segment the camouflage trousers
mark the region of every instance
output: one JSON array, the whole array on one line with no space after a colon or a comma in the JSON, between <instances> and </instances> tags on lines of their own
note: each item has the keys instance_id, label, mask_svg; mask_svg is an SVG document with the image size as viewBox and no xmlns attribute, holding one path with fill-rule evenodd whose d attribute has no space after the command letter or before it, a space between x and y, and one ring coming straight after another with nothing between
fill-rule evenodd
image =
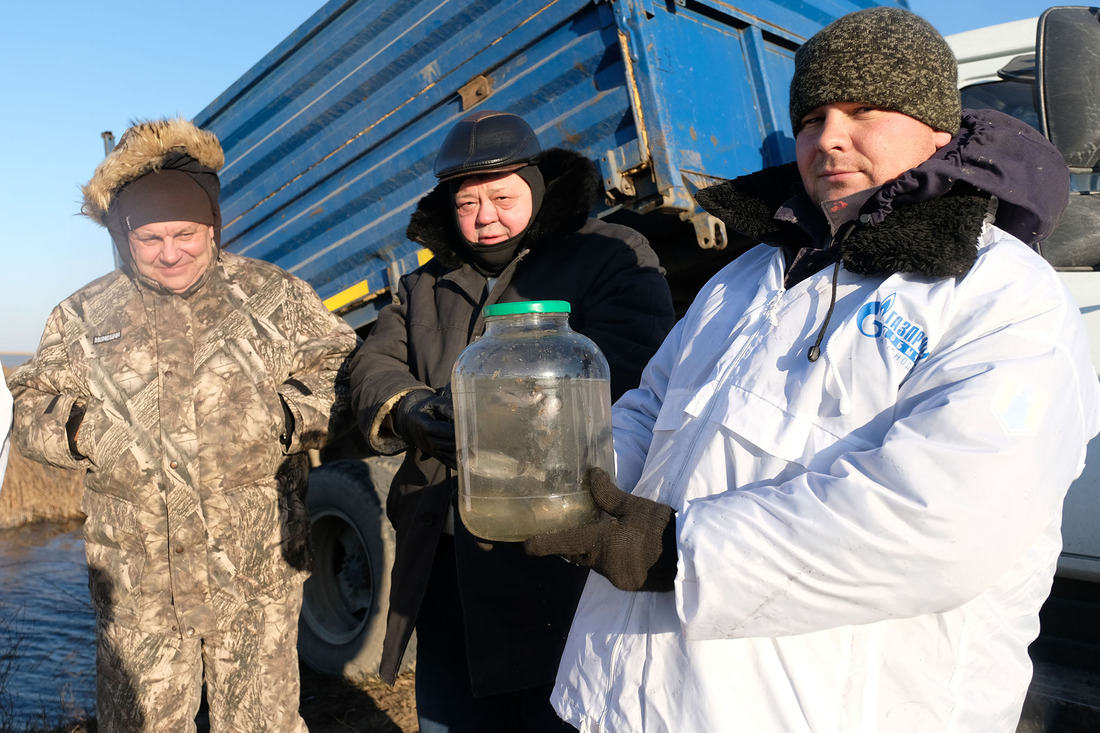
<instances>
[{"instance_id":1,"label":"camouflage trousers","mask_svg":"<svg viewBox=\"0 0 1100 733\"><path fill-rule=\"evenodd\" d=\"M241 607L234 617L220 621L221 630L203 638L181 639L175 634L148 634L97 619L97 724L99 733L178 732L194 731L205 680L211 733L275 731L290 733L305 733L308 729L298 713L300 685L297 650L297 626L303 591L300 586L283 598L255 600Z\"/></svg>"}]
</instances>

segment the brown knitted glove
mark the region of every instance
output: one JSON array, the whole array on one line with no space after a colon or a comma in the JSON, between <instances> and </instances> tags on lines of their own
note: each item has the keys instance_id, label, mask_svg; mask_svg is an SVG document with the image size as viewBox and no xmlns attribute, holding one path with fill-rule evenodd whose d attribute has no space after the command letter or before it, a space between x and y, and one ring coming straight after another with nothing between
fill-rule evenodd
<instances>
[{"instance_id":1,"label":"brown knitted glove","mask_svg":"<svg viewBox=\"0 0 1100 733\"><path fill-rule=\"evenodd\" d=\"M530 555L541 556L557 554L576 564L591 568L607 578L618 588L625 591L643 591L666 592L673 590L677 562L674 511L669 506L622 491L615 485L605 470L590 467L585 475L584 484L593 497L595 504L606 514L597 522L576 528L535 535L524 542L524 549Z\"/></svg>"}]
</instances>

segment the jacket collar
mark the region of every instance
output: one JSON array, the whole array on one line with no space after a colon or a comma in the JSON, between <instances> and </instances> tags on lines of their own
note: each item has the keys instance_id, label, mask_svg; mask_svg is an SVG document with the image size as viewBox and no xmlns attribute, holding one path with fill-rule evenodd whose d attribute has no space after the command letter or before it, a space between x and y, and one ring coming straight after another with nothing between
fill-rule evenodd
<instances>
[{"instance_id":1,"label":"jacket collar","mask_svg":"<svg viewBox=\"0 0 1100 733\"><path fill-rule=\"evenodd\" d=\"M879 208L878 197L873 197L861 208L859 216L842 229L841 255L846 270L863 275L905 272L937 277L959 276L968 272L976 257L976 245L989 207L990 197L961 186L958 192L891 210L888 216L872 216ZM697 200L704 210L720 219L730 228L755 240L776 246L799 248L813 245L810 235L795 222L775 217L776 213L798 192L799 176L796 164L786 164L736 179L698 192Z\"/></svg>"},{"instance_id":2,"label":"jacket collar","mask_svg":"<svg viewBox=\"0 0 1100 733\"><path fill-rule=\"evenodd\" d=\"M1068 168L1055 148L1033 128L1005 114L989 110L964 110L959 132L930 159L882 186L861 208L859 217L840 234L845 238L840 250L845 268L857 274L912 273L935 277L966 275L976 258L978 240L987 218L1026 243L1035 244L1055 229L1068 202L1069 182ZM730 228L760 242L798 247L809 245L809 237L797 224L775 218L776 211L793 195L800 180L796 164L785 164L698 191L697 202Z\"/></svg>"}]
</instances>

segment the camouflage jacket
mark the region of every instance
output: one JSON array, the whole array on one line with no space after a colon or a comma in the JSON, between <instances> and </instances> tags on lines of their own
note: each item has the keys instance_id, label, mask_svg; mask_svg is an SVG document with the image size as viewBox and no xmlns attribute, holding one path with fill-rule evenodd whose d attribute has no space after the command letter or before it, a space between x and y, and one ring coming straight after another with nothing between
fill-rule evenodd
<instances>
[{"instance_id":1,"label":"camouflage jacket","mask_svg":"<svg viewBox=\"0 0 1100 733\"><path fill-rule=\"evenodd\" d=\"M180 296L119 270L91 283L53 309L35 358L8 379L15 401L15 439L26 456L63 468L86 469L82 508L87 517L84 530L93 601L99 618L153 631L171 628L183 635L206 634L226 612L257 596L280 594L308 574L308 516L303 502L309 461L303 451L321 446L329 435L350 426L344 364L357 343L352 329L328 312L308 284L267 263L222 252L195 288ZM72 453L66 426L74 405L85 410ZM286 420L283 403L294 418Z\"/></svg>"}]
</instances>

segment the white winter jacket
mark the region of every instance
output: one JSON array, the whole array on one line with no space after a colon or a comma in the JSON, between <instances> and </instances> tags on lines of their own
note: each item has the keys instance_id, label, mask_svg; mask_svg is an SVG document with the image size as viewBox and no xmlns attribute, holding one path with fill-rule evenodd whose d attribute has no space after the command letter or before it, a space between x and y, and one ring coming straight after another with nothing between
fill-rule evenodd
<instances>
[{"instance_id":1,"label":"white winter jacket","mask_svg":"<svg viewBox=\"0 0 1100 733\"><path fill-rule=\"evenodd\" d=\"M1100 429L1100 395L1080 314L1053 269L1015 237L986 224L975 263L966 277L862 276L840 269L835 307L819 361L806 357L829 308L832 267L784 290L782 254L761 244L725 268L708 284L649 365L639 388L622 397L614 411L617 480L624 489L669 504L677 511L678 572L673 593L626 593L592 573L572 626L552 701L562 717L585 731L698 732L1014 731L1032 672L1026 646L1038 635L1038 610L1049 591L1060 546L1061 505L1067 488L1082 469L1086 442Z\"/></svg>"}]
</instances>

